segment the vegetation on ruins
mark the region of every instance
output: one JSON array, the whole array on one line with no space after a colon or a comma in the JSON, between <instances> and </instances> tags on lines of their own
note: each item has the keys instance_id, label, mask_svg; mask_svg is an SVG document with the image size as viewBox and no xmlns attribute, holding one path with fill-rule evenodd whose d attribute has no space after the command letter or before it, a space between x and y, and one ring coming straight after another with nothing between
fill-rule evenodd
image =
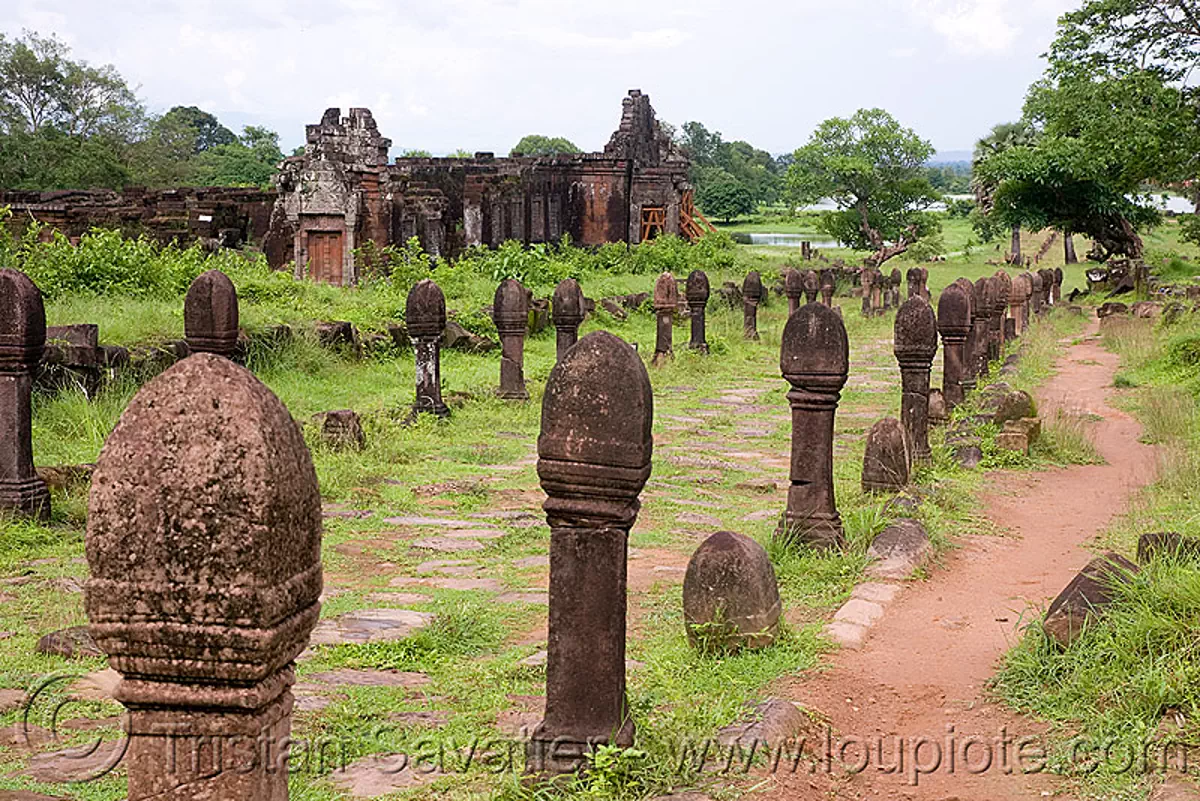
<instances>
[{"instance_id":1,"label":"vegetation on ruins","mask_svg":"<svg viewBox=\"0 0 1200 801\"><path fill-rule=\"evenodd\" d=\"M583 152L573 143L564 137L550 137L542 135L532 134L524 136L512 149L510 156L549 156L563 154L575 154Z\"/></svg>"}]
</instances>

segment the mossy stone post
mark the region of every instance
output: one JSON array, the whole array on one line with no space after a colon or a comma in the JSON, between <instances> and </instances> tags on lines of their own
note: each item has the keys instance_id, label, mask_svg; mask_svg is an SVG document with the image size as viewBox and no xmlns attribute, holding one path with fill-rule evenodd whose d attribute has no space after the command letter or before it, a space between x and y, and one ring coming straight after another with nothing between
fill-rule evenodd
<instances>
[{"instance_id":1,"label":"mossy stone post","mask_svg":"<svg viewBox=\"0 0 1200 801\"><path fill-rule=\"evenodd\" d=\"M820 274L820 286L821 302L828 307L833 307L833 299L836 289L836 278L832 270L823 270Z\"/></svg>"},{"instance_id":2,"label":"mossy stone post","mask_svg":"<svg viewBox=\"0 0 1200 801\"><path fill-rule=\"evenodd\" d=\"M883 302L882 298L884 289L885 279L882 273L879 269L872 269L871 299L871 312L873 316L882 313L883 307Z\"/></svg>"},{"instance_id":3,"label":"mossy stone post","mask_svg":"<svg viewBox=\"0 0 1200 801\"><path fill-rule=\"evenodd\" d=\"M1052 296L1054 287L1055 275L1054 271L1050 269L1043 269L1038 271L1042 281L1042 307L1043 311L1048 311L1052 308L1053 302ZM1145 297L1144 291L1139 297Z\"/></svg>"},{"instance_id":4,"label":"mossy stone post","mask_svg":"<svg viewBox=\"0 0 1200 801\"><path fill-rule=\"evenodd\" d=\"M710 293L708 277L703 271L695 270L690 273L687 280L685 292L687 304L690 312L691 328L691 339L689 343L689 348L704 354L709 352L706 336L706 308Z\"/></svg>"},{"instance_id":5,"label":"mossy stone post","mask_svg":"<svg viewBox=\"0 0 1200 801\"><path fill-rule=\"evenodd\" d=\"M652 364L659 367L673 358L673 318L678 305L678 286L671 273L665 272L657 279L654 290L653 303L656 314L656 344Z\"/></svg>"},{"instance_id":6,"label":"mossy stone post","mask_svg":"<svg viewBox=\"0 0 1200 801\"><path fill-rule=\"evenodd\" d=\"M893 268L888 279L888 298L885 299L885 306L889 308L900 306L901 288L903 281L902 274L898 268Z\"/></svg>"},{"instance_id":7,"label":"mossy stone post","mask_svg":"<svg viewBox=\"0 0 1200 801\"><path fill-rule=\"evenodd\" d=\"M966 368L966 346L971 327L970 296L956 283L947 287L940 296L937 313L937 323L943 346L943 392L948 410L952 410L965 400L964 379Z\"/></svg>"},{"instance_id":8,"label":"mossy stone post","mask_svg":"<svg viewBox=\"0 0 1200 801\"><path fill-rule=\"evenodd\" d=\"M868 434L865 449L861 485L864 492L892 493L901 491L908 483L911 469L912 455L907 433L902 423L894 418L886 417L873 425Z\"/></svg>"},{"instance_id":9,"label":"mossy stone post","mask_svg":"<svg viewBox=\"0 0 1200 801\"><path fill-rule=\"evenodd\" d=\"M1035 317L1040 317L1043 312L1044 288L1043 279L1039 272L1032 272L1028 274L1030 278L1032 288L1030 308L1031 315Z\"/></svg>"},{"instance_id":10,"label":"mossy stone post","mask_svg":"<svg viewBox=\"0 0 1200 801\"><path fill-rule=\"evenodd\" d=\"M757 328L757 310L763 295L763 287L760 275L757 271L750 271L743 282L742 291L744 318L744 337L749 340L758 341L760 337Z\"/></svg>"},{"instance_id":11,"label":"mossy stone post","mask_svg":"<svg viewBox=\"0 0 1200 801\"><path fill-rule=\"evenodd\" d=\"M816 271L812 270L803 271L802 278L803 290L806 303L810 304L816 302L820 291L820 280Z\"/></svg>"},{"instance_id":12,"label":"mossy stone post","mask_svg":"<svg viewBox=\"0 0 1200 801\"><path fill-rule=\"evenodd\" d=\"M440 380L440 346L446 323L446 310L444 296L439 286L430 279L423 279L410 290L406 303L405 322L408 334L414 346L415 360L416 389L413 414L429 413L441 418L447 418L451 413L442 398Z\"/></svg>"},{"instance_id":13,"label":"mossy stone post","mask_svg":"<svg viewBox=\"0 0 1200 801\"><path fill-rule=\"evenodd\" d=\"M190 801L197 799L287 801L294 659L305 649L320 612L322 512L316 472L298 426L278 398L246 369L213 354L196 354L177 364L143 388L130 403L101 452L90 492L86 544L89 573L84 596L91 634L121 678L112 695L129 710L126 747L123 757L130 801Z\"/></svg>"},{"instance_id":14,"label":"mossy stone post","mask_svg":"<svg viewBox=\"0 0 1200 801\"><path fill-rule=\"evenodd\" d=\"M39 289L24 273L10 269L0 269L0 510L34 518L48 519L51 511L51 500L47 485L36 473L32 450L32 393L33 377L43 355L46 337L46 321L42 296Z\"/></svg>"},{"instance_id":15,"label":"mossy stone post","mask_svg":"<svg viewBox=\"0 0 1200 801\"><path fill-rule=\"evenodd\" d=\"M523 374L523 353L525 337L529 320L529 309L528 292L517 279L505 279L495 291L492 315L501 344L500 383L497 394L501 399L525 401L529 398Z\"/></svg>"},{"instance_id":16,"label":"mossy stone post","mask_svg":"<svg viewBox=\"0 0 1200 801\"><path fill-rule=\"evenodd\" d=\"M1052 305L1057 306L1061 304L1061 299L1062 287L1064 279L1064 270L1060 267L1053 270L1054 276L1051 297Z\"/></svg>"},{"instance_id":17,"label":"mossy stone post","mask_svg":"<svg viewBox=\"0 0 1200 801\"><path fill-rule=\"evenodd\" d=\"M1026 275L1022 273L1012 278L1012 291L1010 297L1010 303L1011 315L1014 321L1014 327L1017 338L1024 334L1025 326L1025 313L1027 298Z\"/></svg>"},{"instance_id":18,"label":"mossy stone post","mask_svg":"<svg viewBox=\"0 0 1200 801\"><path fill-rule=\"evenodd\" d=\"M1006 341L1006 325L1005 321L1007 317L1013 288L1012 277L1006 272L1000 269L993 277L996 295L993 311L993 326L998 342L996 359L1003 358Z\"/></svg>"},{"instance_id":19,"label":"mossy stone post","mask_svg":"<svg viewBox=\"0 0 1200 801\"><path fill-rule=\"evenodd\" d=\"M595 332L581 339L552 371L546 385L538 450L538 476L548 499L543 504L550 530L550 577L545 716L527 745L527 769L534 774L560 774L574 772L587 765L587 754L600 745L632 746L635 732L626 696L625 662L628 534L640 508L639 495L651 473L653 400L651 385L642 361L631 347L608 332Z\"/></svg>"},{"instance_id":20,"label":"mossy stone post","mask_svg":"<svg viewBox=\"0 0 1200 801\"><path fill-rule=\"evenodd\" d=\"M566 352L577 342L579 328L585 317L584 297L578 281L571 278L563 279L556 287L552 299L552 318L556 331L557 360L561 361Z\"/></svg>"},{"instance_id":21,"label":"mossy stone post","mask_svg":"<svg viewBox=\"0 0 1200 801\"><path fill-rule=\"evenodd\" d=\"M967 298L970 312L971 327L963 347L962 377L961 381L964 398L977 388L977 335L978 323L975 308L975 286L969 279L959 277L953 284L961 290Z\"/></svg>"},{"instance_id":22,"label":"mossy stone post","mask_svg":"<svg viewBox=\"0 0 1200 801\"><path fill-rule=\"evenodd\" d=\"M862 293L862 314L865 318L873 316L873 303L875 271L868 267L864 267L860 273L860 281Z\"/></svg>"},{"instance_id":23,"label":"mossy stone post","mask_svg":"<svg viewBox=\"0 0 1200 801\"><path fill-rule=\"evenodd\" d=\"M239 306L236 290L231 280L219 270L210 270L197 277L191 284L185 297L184 312L185 339L191 353L209 353L231 359L236 351L239 327Z\"/></svg>"},{"instance_id":24,"label":"mossy stone post","mask_svg":"<svg viewBox=\"0 0 1200 801\"><path fill-rule=\"evenodd\" d=\"M833 445L835 417L841 391L847 381L849 366L849 344L842 318L823 304L808 304L788 319L782 338L781 373L791 386L788 398L792 413L792 442L789 493L779 535L789 540L798 539L820 548L838 548L844 545L843 527L836 505L833 477Z\"/></svg>"},{"instance_id":25,"label":"mossy stone post","mask_svg":"<svg viewBox=\"0 0 1200 801\"><path fill-rule=\"evenodd\" d=\"M973 284L973 313L975 348L973 356L973 370L976 377L985 378L989 375L990 370L989 366L991 350L991 318L993 306L993 298L990 291L990 278L980 278Z\"/></svg>"},{"instance_id":26,"label":"mossy stone post","mask_svg":"<svg viewBox=\"0 0 1200 801\"><path fill-rule=\"evenodd\" d=\"M937 322L932 308L919 293L906 301L897 312L894 328L894 352L901 370L902 386L902 401L901 420L908 434L912 450L914 463L929 463L931 454L928 438L928 415L931 365L937 351L938 339Z\"/></svg>"},{"instance_id":27,"label":"mossy stone post","mask_svg":"<svg viewBox=\"0 0 1200 801\"><path fill-rule=\"evenodd\" d=\"M802 305L801 300L804 293L804 281L802 273L792 268L786 268L784 275L784 291L788 300L789 310L789 317L794 314Z\"/></svg>"}]
</instances>

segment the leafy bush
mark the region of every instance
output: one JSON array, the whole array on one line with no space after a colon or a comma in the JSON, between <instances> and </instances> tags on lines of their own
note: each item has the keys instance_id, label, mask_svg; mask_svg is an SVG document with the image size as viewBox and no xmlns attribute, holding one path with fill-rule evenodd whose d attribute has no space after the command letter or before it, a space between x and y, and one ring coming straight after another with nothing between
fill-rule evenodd
<instances>
[{"instance_id":1,"label":"leafy bush","mask_svg":"<svg viewBox=\"0 0 1200 801\"><path fill-rule=\"evenodd\" d=\"M1180 216L1181 239L1185 242L1189 242L1200 246L1200 215L1194 214Z\"/></svg>"}]
</instances>

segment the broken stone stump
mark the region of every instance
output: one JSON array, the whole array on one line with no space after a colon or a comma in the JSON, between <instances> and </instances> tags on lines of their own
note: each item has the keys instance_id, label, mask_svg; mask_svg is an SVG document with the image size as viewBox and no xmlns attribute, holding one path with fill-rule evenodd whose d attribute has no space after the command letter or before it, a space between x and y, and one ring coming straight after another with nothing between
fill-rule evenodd
<instances>
[{"instance_id":1,"label":"broken stone stump","mask_svg":"<svg viewBox=\"0 0 1200 801\"><path fill-rule=\"evenodd\" d=\"M186 295L184 307L185 340L191 353L210 353L227 358L232 358L237 346L239 326L239 308L236 290L231 280L219 270L210 270L197 277L190 286Z\"/></svg>"},{"instance_id":2,"label":"broken stone stump","mask_svg":"<svg viewBox=\"0 0 1200 801\"><path fill-rule=\"evenodd\" d=\"M361 348L357 330L353 324L347 321L329 321L317 324L315 330L318 342L323 348L343 353L354 358L361 357Z\"/></svg>"},{"instance_id":3,"label":"broken stone stump","mask_svg":"<svg viewBox=\"0 0 1200 801\"><path fill-rule=\"evenodd\" d=\"M788 396L792 414L792 445L788 499L778 535L790 542L796 540L824 549L842 547L844 542L843 528L836 504L833 480L833 442L835 417L841 391L847 381L849 366L849 345L845 327L840 316L823 304L807 304L790 317L783 332L781 350L781 373L791 386Z\"/></svg>"},{"instance_id":4,"label":"broken stone stump","mask_svg":"<svg viewBox=\"0 0 1200 801\"><path fill-rule=\"evenodd\" d=\"M551 372L545 390L538 450L538 474L547 498L544 508L550 529L549 623L545 715L527 745L527 769L530 773L555 775L578 771L587 764L587 754L599 745L632 746L635 732L626 696L625 662L628 535L639 510L639 495L651 472L653 395L647 371L634 349L606 331L586 335Z\"/></svg>"},{"instance_id":5,"label":"broken stone stump","mask_svg":"<svg viewBox=\"0 0 1200 801\"><path fill-rule=\"evenodd\" d=\"M653 366L660 366L673 359L673 317L678 304L678 286L670 272L663 272L656 281L653 299L653 304L656 314L656 344L652 362Z\"/></svg>"},{"instance_id":6,"label":"broken stone stump","mask_svg":"<svg viewBox=\"0 0 1200 801\"><path fill-rule=\"evenodd\" d=\"M584 297L580 285L575 279L566 278L557 285L552 298L552 317L556 332L556 346L557 360L561 360L565 354L577 341L579 328L585 317Z\"/></svg>"},{"instance_id":7,"label":"broken stone stump","mask_svg":"<svg viewBox=\"0 0 1200 801\"><path fill-rule=\"evenodd\" d=\"M36 387L55 393L65 388L81 387L88 398L95 397L100 388L102 371L109 369L108 352L99 345L99 326L95 324L75 324L62 326L54 326L46 328L46 343L39 369L35 374ZM121 357L119 351L123 351L127 364L129 351L113 348L113 357L119 361Z\"/></svg>"},{"instance_id":8,"label":"broken stone stump","mask_svg":"<svg viewBox=\"0 0 1200 801\"><path fill-rule=\"evenodd\" d=\"M708 277L703 271L695 270L689 274L686 285L686 300L690 312L691 328L691 339L689 343L689 349L705 354L709 352L706 336L706 308L710 293Z\"/></svg>"},{"instance_id":9,"label":"broken stone stump","mask_svg":"<svg viewBox=\"0 0 1200 801\"><path fill-rule=\"evenodd\" d=\"M1116 588L1122 584L1128 584L1139 571L1138 566L1116 553L1110 552L1092 560L1067 586L1052 603L1043 622L1043 629L1047 636L1063 647L1068 647L1079 635L1087 624L1101 618L1116 596Z\"/></svg>"},{"instance_id":10,"label":"broken stone stump","mask_svg":"<svg viewBox=\"0 0 1200 801\"><path fill-rule=\"evenodd\" d=\"M908 485L911 466L911 454L907 432L901 423L894 418L887 417L874 424L868 433L866 444L862 474L862 487L865 492L898 492Z\"/></svg>"},{"instance_id":11,"label":"broken stone stump","mask_svg":"<svg viewBox=\"0 0 1200 801\"><path fill-rule=\"evenodd\" d=\"M904 303L897 313L894 328L894 353L901 371L902 385L902 420L910 441L914 463L927 463L932 455L928 441L930 372L933 359L936 354L938 341L937 322L932 308L919 294Z\"/></svg>"},{"instance_id":12,"label":"broken stone stump","mask_svg":"<svg viewBox=\"0 0 1200 801\"><path fill-rule=\"evenodd\" d=\"M1000 400L995 412L994 421L999 427L1011 421L1037 417L1036 405L1029 393L1019 390L1015 390L1005 394Z\"/></svg>"},{"instance_id":13,"label":"broken stone stump","mask_svg":"<svg viewBox=\"0 0 1200 801\"><path fill-rule=\"evenodd\" d=\"M1030 449L1031 443L1027 434L1023 430L1010 428L1006 426L1005 429L996 434L995 443L1000 450L1005 450L1020 453L1026 456L1030 455Z\"/></svg>"},{"instance_id":14,"label":"broken stone stump","mask_svg":"<svg viewBox=\"0 0 1200 801\"><path fill-rule=\"evenodd\" d=\"M1161 556L1165 556L1183 561L1192 562L1200 561L1200 538L1182 535L1174 532L1143 533L1139 538L1137 553L1137 560L1139 565L1146 565L1154 559Z\"/></svg>"},{"instance_id":15,"label":"broken stone stump","mask_svg":"<svg viewBox=\"0 0 1200 801\"><path fill-rule=\"evenodd\" d=\"M704 653L734 652L744 648L760 648L773 644L778 636L781 604L775 572L766 550L750 537L722 530L711 536L696 550L688 564L683 587L683 605L686 631L691 645Z\"/></svg>"},{"instance_id":16,"label":"broken stone stump","mask_svg":"<svg viewBox=\"0 0 1200 801\"><path fill-rule=\"evenodd\" d=\"M335 410L318 415L321 427L321 437L323 441L335 450L363 450L366 446L366 437L358 414L351 410Z\"/></svg>"},{"instance_id":17,"label":"broken stone stump","mask_svg":"<svg viewBox=\"0 0 1200 801\"><path fill-rule=\"evenodd\" d=\"M46 333L45 314L42 296L38 288L23 272L0 268L0 512L9 512L28 517L49 519L51 508L50 491L35 470L32 448L32 390L34 375L44 350Z\"/></svg>"},{"instance_id":18,"label":"broken stone stump","mask_svg":"<svg viewBox=\"0 0 1200 801\"><path fill-rule=\"evenodd\" d=\"M929 394L929 412L928 414L929 424L933 426L938 426L946 424L949 419L949 413L944 394L941 389L931 388Z\"/></svg>"},{"instance_id":19,"label":"broken stone stump","mask_svg":"<svg viewBox=\"0 0 1200 801\"><path fill-rule=\"evenodd\" d=\"M804 294L804 279L802 273L792 268L786 268L784 275L784 289L789 305L789 317L799 309L802 304L801 301Z\"/></svg>"},{"instance_id":20,"label":"broken stone stump","mask_svg":"<svg viewBox=\"0 0 1200 801\"><path fill-rule=\"evenodd\" d=\"M757 310L763 294L763 287L759 273L755 271L750 271L744 280L741 292L743 300L744 322L744 338L758 342L759 336L757 328Z\"/></svg>"},{"instance_id":21,"label":"broken stone stump","mask_svg":"<svg viewBox=\"0 0 1200 801\"><path fill-rule=\"evenodd\" d=\"M516 279L507 279L500 284L495 293L492 315L501 343L500 385L497 393L500 398L511 400L528 400L529 396L525 383L523 370L524 356L524 344L528 323L528 294L524 286Z\"/></svg>"},{"instance_id":22,"label":"broken stone stump","mask_svg":"<svg viewBox=\"0 0 1200 801\"><path fill-rule=\"evenodd\" d=\"M928 535L923 525L916 520L908 519L900 519L876 536L868 551L868 556L875 561L867 569L868 575L878 578L898 580L908 578L914 571L927 563L932 553Z\"/></svg>"},{"instance_id":23,"label":"broken stone stump","mask_svg":"<svg viewBox=\"0 0 1200 801\"><path fill-rule=\"evenodd\" d=\"M298 427L279 399L247 370L211 354L195 354L145 386L131 401L101 452L89 499L86 551L90 570L85 602L91 633L121 678L112 696L128 709L128 748L123 761L130 801L191 801L198 798L287 800L287 770L282 758L290 741L294 660L305 648L319 613L321 509L316 473Z\"/></svg>"},{"instance_id":24,"label":"broken stone stump","mask_svg":"<svg viewBox=\"0 0 1200 801\"><path fill-rule=\"evenodd\" d=\"M410 290L406 302L405 322L414 347L416 386L413 414L429 413L441 418L449 417L450 411L442 399L440 376L440 343L446 324L446 312L444 295L436 283L429 279L423 279Z\"/></svg>"}]
</instances>

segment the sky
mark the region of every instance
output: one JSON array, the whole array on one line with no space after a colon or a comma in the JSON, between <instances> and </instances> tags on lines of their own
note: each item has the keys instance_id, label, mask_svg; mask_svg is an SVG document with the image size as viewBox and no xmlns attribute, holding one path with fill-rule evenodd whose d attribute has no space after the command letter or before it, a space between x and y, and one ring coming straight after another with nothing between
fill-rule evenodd
<instances>
[{"instance_id":1,"label":"sky","mask_svg":"<svg viewBox=\"0 0 1200 801\"><path fill-rule=\"evenodd\" d=\"M495 0L5 0L0 5L0 33L17 36L23 29L55 34L69 45L75 58L116 67L155 114L177 105L203 107L235 131L250 123L278 131L285 152L304 142L304 125L318 122L327 107L368 106L394 150L423 149L440 155L459 149L505 153L526 133L565 136L585 150L601 150L619 121L622 97L635 87L649 94L660 119L676 124L696 119L730 140L742 139L778 155L802 145L821 120L881 106L944 152L967 150L995 124L1019 118L1026 89L1041 75L1057 17L1080 0Z\"/></svg>"}]
</instances>

